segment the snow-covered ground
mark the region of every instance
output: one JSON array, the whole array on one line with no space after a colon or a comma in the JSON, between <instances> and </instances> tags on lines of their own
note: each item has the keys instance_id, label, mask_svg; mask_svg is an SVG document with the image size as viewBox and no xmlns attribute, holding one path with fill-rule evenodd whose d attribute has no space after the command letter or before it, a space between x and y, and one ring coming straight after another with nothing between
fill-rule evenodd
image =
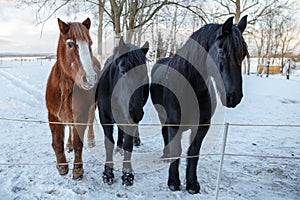
<instances>
[{"instance_id":1,"label":"snow-covered ground","mask_svg":"<svg viewBox=\"0 0 300 200\"><path fill-rule=\"evenodd\" d=\"M167 186L168 164L158 160L162 152L162 138L158 127L141 127L140 131L143 145L134 149L133 164L136 175L134 185L130 187L121 186L121 171L115 171L116 182L111 187L102 182L102 176L104 155L102 130L99 124L95 125L97 143L95 148L91 149L85 147L83 156L85 173L83 180L79 181L73 181L71 172L66 176L60 176L55 167L55 157L51 145L51 133L47 124L27 122L20 122L0 120L0 199L161 199L214 199L217 174L219 165L223 128L216 128L209 131L209 136L217 136L215 146L208 142L205 147L209 154L200 158L198 169L198 177L201 187L201 194L191 195L186 191L171 192ZM246 126L230 126L228 136L223 172L220 189L219 199L300 199L300 127ZM223 122L238 124L300 124L300 75L296 73L287 81L284 76L276 75L261 78L253 74L244 76L244 97L240 105L236 108L227 110ZM43 60L33 61L13 61L2 59L0 63L0 117L27 120L36 120L47 121L47 114L44 98L45 86L49 73L54 61ZM150 100L146 107L146 113L142 123L157 122ZM185 160L181 160L180 173L182 184L185 189ZM73 163L73 154L69 153L66 158ZM120 159L116 154L116 161ZM118 162L116 168L120 166Z\"/></svg>"}]
</instances>

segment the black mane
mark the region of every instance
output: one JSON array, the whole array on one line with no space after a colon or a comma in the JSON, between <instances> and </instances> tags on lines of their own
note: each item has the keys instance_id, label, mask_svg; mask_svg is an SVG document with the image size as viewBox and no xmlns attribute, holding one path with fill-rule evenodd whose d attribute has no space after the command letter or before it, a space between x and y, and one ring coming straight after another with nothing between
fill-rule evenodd
<instances>
[{"instance_id":1,"label":"black mane","mask_svg":"<svg viewBox=\"0 0 300 200\"><path fill-rule=\"evenodd\" d=\"M179 51L175 54L174 58L170 61L169 65L180 71L184 71L186 76L188 73L191 77L195 71L190 68L197 68L198 71L203 69L203 65L206 60L208 52L213 45L220 34L221 30L222 24L212 24L214 23L205 25L191 35L188 40ZM240 30L238 29L237 25L232 25L232 33L228 35L223 38L224 52L234 63L241 63L244 58L248 53L248 48ZM185 66L185 69L179 69Z\"/></svg>"},{"instance_id":2,"label":"black mane","mask_svg":"<svg viewBox=\"0 0 300 200\"><path fill-rule=\"evenodd\" d=\"M132 44L126 44L127 49L120 49L120 47L119 46L115 47L113 51L113 55L112 55L108 58L107 59L104 65L104 70L103 68L102 72L109 70L113 70L113 71L117 70L119 73L118 68L116 65L116 61L118 61L118 59L122 59L125 56L128 62L129 62L129 66L131 66L128 70L136 66L142 65L146 63L146 59L145 55L142 50L138 47Z\"/></svg>"}]
</instances>

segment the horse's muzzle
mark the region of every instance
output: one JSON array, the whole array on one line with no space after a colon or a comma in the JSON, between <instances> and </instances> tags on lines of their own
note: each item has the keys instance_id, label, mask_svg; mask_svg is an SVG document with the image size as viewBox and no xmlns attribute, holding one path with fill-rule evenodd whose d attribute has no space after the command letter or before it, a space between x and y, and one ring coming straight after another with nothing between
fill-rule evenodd
<instances>
[{"instance_id":1,"label":"horse's muzzle","mask_svg":"<svg viewBox=\"0 0 300 200\"><path fill-rule=\"evenodd\" d=\"M89 90L93 88L97 83L98 79L97 75L93 75L89 76L83 76L82 79L82 89L87 90Z\"/></svg>"},{"instance_id":2,"label":"horse's muzzle","mask_svg":"<svg viewBox=\"0 0 300 200\"><path fill-rule=\"evenodd\" d=\"M227 95L226 96L226 107L233 108L235 107L240 103L243 96L244 95L238 96L234 94L229 94Z\"/></svg>"}]
</instances>

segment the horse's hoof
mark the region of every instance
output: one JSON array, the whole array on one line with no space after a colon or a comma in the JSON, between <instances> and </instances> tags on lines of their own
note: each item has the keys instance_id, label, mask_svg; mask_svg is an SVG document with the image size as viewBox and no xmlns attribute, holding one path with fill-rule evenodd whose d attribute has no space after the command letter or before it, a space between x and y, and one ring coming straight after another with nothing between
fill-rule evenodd
<instances>
[{"instance_id":1,"label":"horse's hoof","mask_svg":"<svg viewBox=\"0 0 300 200\"><path fill-rule=\"evenodd\" d=\"M168 183L169 189L172 191L178 191L182 189L181 185L180 180L174 181L170 181L169 179Z\"/></svg>"},{"instance_id":2,"label":"horse's hoof","mask_svg":"<svg viewBox=\"0 0 300 200\"><path fill-rule=\"evenodd\" d=\"M120 153L121 157L122 156L124 155L124 151L123 148L117 146L115 150L115 154Z\"/></svg>"},{"instance_id":3,"label":"horse's hoof","mask_svg":"<svg viewBox=\"0 0 300 200\"><path fill-rule=\"evenodd\" d=\"M64 175L68 174L69 169L68 166L69 165L56 165L56 167L60 175Z\"/></svg>"},{"instance_id":4,"label":"horse's hoof","mask_svg":"<svg viewBox=\"0 0 300 200\"><path fill-rule=\"evenodd\" d=\"M123 170L122 181L122 185L131 186L133 185L134 181L134 173L129 171L130 170Z\"/></svg>"},{"instance_id":5,"label":"horse's hoof","mask_svg":"<svg viewBox=\"0 0 300 200\"><path fill-rule=\"evenodd\" d=\"M198 181L194 182L196 183L190 184L187 183L186 188L187 191L191 194L196 194L200 192L200 186Z\"/></svg>"},{"instance_id":6,"label":"horse's hoof","mask_svg":"<svg viewBox=\"0 0 300 200\"><path fill-rule=\"evenodd\" d=\"M84 172L83 168L74 168L73 171L73 180L81 180L83 177Z\"/></svg>"},{"instance_id":7,"label":"horse's hoof","mask_svg":"<svg viewBox=\"0 0 300 200\"><path fill-rule=\"evenodd\" d=\"M104 170L102 178L103 178L103 182L109 184L107 185L112 185L114 181L114 179L113 168L111 168L107 166L105 166L105 170Z\"/></svg>"},{"instance_id":8,"label":"horse's hoof","mask_svg":"<svg viewBox=\"0 0 300 200\"><path fill-rule=\"evenodd\" d=\"M95 140L90 140L92 141L88 141L88 148L92 148L96 146L96 144Z\"/></svg>"},{"instance_id":9,"label":"horse's hoof","mask_svg":"<svg viewBox=\"0 0 300 200\"><path fill-rule=\"evenodd\" d=\"M133 140L133 145L137 147L141 145L141 141L139 137L134 137Z\"/></svg>"}]
</instances>

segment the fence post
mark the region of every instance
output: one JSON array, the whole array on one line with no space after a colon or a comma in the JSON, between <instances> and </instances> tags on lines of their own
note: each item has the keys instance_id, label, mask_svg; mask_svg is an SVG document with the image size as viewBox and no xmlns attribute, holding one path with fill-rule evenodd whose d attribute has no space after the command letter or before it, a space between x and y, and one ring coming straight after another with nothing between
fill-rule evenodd
<instances>
[{"instance_id":1,"label":"fence post","mask_svg":"<svg viewBox=\"0 0 300 200\"><path fill-rule=\"evenodd\" d=\"M224 131L222 147L221 159L220 161L218 175L217 179L216 192L215 199L218 200L219 192L220 180L221 180L223 164L225 151L225 148L227 140L228 131L229 123L226 122L225 124Z\"/></svg>"}]
</instances>

